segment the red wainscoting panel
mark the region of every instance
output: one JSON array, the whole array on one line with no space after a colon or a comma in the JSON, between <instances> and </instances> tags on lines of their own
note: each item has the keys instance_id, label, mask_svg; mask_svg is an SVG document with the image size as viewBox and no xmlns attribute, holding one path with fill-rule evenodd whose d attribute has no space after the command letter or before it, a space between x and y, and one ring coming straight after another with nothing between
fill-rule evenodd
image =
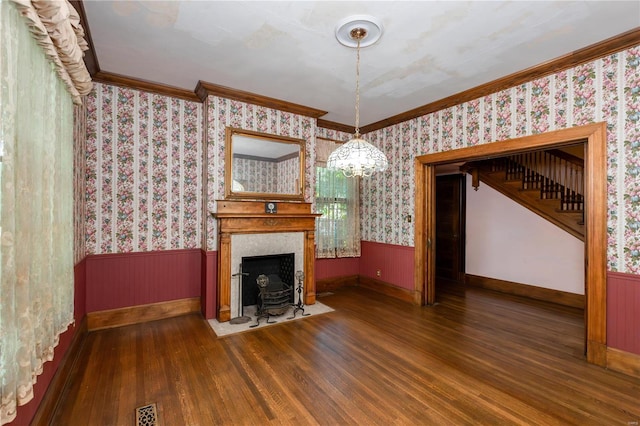
<instances>
[{"instance_id":1,"label":"red wainscoting panel","mask_svg":"<svg viewBox=\"0 0 640 426\"><path fill-rule=\"evenodd\" d=\"M74 268L74 317L78 325L80 323L86 314L86 258L85 258L77 264Z\"/></svg>"},{"instance_id":2,"label":"red wainscoting panel","mask_svg":"<svg viewBox=\"0 0 640 426\"><path fill-rule=\"evenodd\" d=\"M82 320L86 314L86 305L85 301L86 293L86 267L85 258L74 267L74 314L75 324L71 325L65 332L60 335L58 346L54 349L54 356L53 360L43 364L43 373L37 377L37 381L34 385L34 397L30 402L23 406L18 406L16 419L10 425L29 425L31 422L55 374L71 343L76 330L76 326L81 324Z\"/></svg>"},{"instance_id":3,"label":"red wainscoting panel","mask_svg":"<svg viewBox=\"0 0 640 426\"><path fill-rule=\"evenodd\" d=\"M627 352L640 355L640 275L627 274L612 272L607 272L607 346Z\"/></svg>"},{"instance_id":4,"label":"red wainscoting panel","mask_svg":"<svg viewBox=\"0 0 640 426\"><path fill-rule=\"evenodd\" d=\"M202 251L202 262L203 266L201 294L201 307L203 315L207 319L211 319L216 317L217 301L217 251L210 251L208 252Z\"/></svg>"},{"instance_id":5,"label":"red wainscoting panel","mask_svg":"<svg viewBox=\"0 0 640 426\"><path fill-rule=\"evenodd\" d=\"M52 361L45 362L43 365L43 373L37 377L37 381L33 387L34 397L30 402L23 406L18 407L16 419L9 425L29 425L33 418L60 364L72 341L76 328L72 324L64 333L60 335L58 346L54 349L54 357ZM80 324L78 321L76 324Z\"/></svg>"},{"instance_id":6,"label":"red wainscoting panel","mask_svg":"<svg viewBox=\"0 0 640 426\"><path fill-rule=\"evenodd\" d=\"M410 290L414 290L414 248L396 245L379 243L366 241L362 241L359 275L368 277L383 281L389 284ZM376 275L379 269L380 275Z\"/></svg>"},{"instance_id":7,"label":"red wainscoting panel","mask_svg":"<svg viewBox=\"0 0 640 426\"><path fill-rule=\"evenodd\" d=\"M88 313L92 312L201 296L202 268L201 249L174 250L138 253L95 255L88 256L86 260L86 309Z\"/></svg>"},{"instance_id":8,"label":"red wainscoting panel","mask_svg":"<svg viewBox=\"0 0 640 426\"><path fill-rule=\"evenodd\" d=\"M317 259L315 261L315 279L318 280L337 277L342 277L358 275L359 271L360 257L356 257L354 258Z\"/></svg>"}]
</instances>

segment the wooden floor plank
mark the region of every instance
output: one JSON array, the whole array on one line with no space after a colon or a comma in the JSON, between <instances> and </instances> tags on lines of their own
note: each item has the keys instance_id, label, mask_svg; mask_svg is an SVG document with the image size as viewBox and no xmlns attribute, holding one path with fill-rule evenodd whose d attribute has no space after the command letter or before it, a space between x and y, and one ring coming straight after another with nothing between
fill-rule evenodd
<instances>
[{"instance_id":1,"label":"wooden floor plank","mask_svg":"<svg viewBox=\"0 0 640 426\"><path fill-rule=\"evenodd\" d=\"M136 407L156 402L162 425L291 424L302 425L367 424L519 424L523 425L612 424L628 425L640 420L640 380L586 363L583 351L584 322L582 310L474 288L439 293L438 305L421 308L362 288L342 288L321 299L336 311L241 334L217 338L204 319L196 314L90 333L52 421L53 425L133 425Z\"/></svg>"}]
</instances>

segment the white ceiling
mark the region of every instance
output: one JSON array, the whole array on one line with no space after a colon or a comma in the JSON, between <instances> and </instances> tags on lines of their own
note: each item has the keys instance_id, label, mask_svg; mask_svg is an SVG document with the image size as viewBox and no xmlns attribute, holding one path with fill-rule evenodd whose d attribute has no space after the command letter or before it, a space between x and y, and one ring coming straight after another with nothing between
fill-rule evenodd
<instances>
[{"instance_id":1,"label":"white ceiling","mask_svg":"<svg viewBox=\"0 0 640 426\"><path fill-rule=\"evenodd\" d=\"M199 80L328 111L323 119L350 125L354 123L356 51L338 43L334 35L335 26L348 15L371 14L382 21L384 31L379 42L361 50L361 126L373 123L550 60L640 26L640 1L246 1L126 1L85 0L84 4L100 70L192 90Z\"/></svg>"}]
</instances>

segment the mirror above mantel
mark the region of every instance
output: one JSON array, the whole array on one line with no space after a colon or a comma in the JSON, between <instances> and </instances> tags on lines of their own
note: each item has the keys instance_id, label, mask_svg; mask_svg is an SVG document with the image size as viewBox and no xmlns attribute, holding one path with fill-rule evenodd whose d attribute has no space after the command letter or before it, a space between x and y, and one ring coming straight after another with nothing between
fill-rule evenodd
<instances>
[{"instance_id":1,"label":"mirror above mantel","mask_svg":"<svg viewBox=\"0 0 640 426\"><path fill-rule=\"evenodd\" d=\"M231 127L226 127L225 166L225 199L282 200L304 201L304 184L305 140L240 129Z\"/></svg>"}]
</instances>

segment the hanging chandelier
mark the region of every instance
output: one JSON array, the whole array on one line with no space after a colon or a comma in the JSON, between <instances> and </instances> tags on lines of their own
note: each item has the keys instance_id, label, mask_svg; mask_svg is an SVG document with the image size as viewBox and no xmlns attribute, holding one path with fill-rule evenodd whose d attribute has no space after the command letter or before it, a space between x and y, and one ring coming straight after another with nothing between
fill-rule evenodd
<instances>
[{"instance_id":1,"label":"hanging chandelier","mask_svg":"<svg viewBox=\"0 0 640 426\"><path fill-rule=\"evenodd\" d=\"M365 140L361 138L359 126L360 78L360 48L368 46L376 42L381 35L382 26L375 18L367 16L357 16L348 18L336 28L336 37L341 44L350 47L356 47L357 54L356 69L355 129L353 138L339 147L329 155L327 162L327 168L331 170L341 170L346 177L371 176L373 172L386 170L389 162L383 152Z\"/></svg>"}]
</instances>

